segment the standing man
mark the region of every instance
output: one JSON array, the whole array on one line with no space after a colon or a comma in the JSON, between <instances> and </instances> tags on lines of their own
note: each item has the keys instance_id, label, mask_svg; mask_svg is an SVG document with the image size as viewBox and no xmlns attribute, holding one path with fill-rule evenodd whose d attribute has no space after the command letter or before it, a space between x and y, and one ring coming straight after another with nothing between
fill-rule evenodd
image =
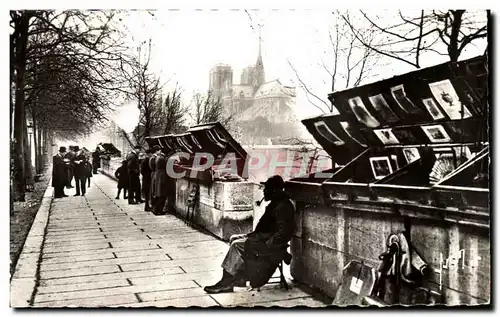
<instances>
[{"instance_id":1,"label":"standing man","mask_svg":"<svg viewBox=\"0 0 500 317\"><path fill-rule=\"evenodd\" d=\"M79 146L74 146L73 149L76 152L72 162L76 186L76 194L73 196L81 196L79 195L85 196L86 190L86 171L85 166L87 158L83 152L79 148Z\"/></svg>"},{"instance_id":2,"label":"standing man","mask_svg":"<svg viewBox=\"0 0 500 317\"><path fill-rule=\"evenodd\" d=\"M153 213L156 215L163 215L163 210L168 193L168 177L166 169L167 162L166 158L164 154L161 150L161 146L156 145L152 148L155 152L154 175L152 181L151 191L151 195L153 202Z\"/></svg>"},{"instance_id":3,"label":"standing man","mask_svg":"<svg viewBox=\"0 0 500 317\"><path fill-rule=\"evenodd\" d=\"M152 158L152 149L147 149L146 151L146 155L142 161L141 164L142 186L142 188L145 200L145 211L151 211L150 201L151 201L150 193L151 191L151 177L152 171L150 167L150 161Z\"/></svg>"},{"instance_id":4,"label":"standing man","mask_svg":"<svg viewBox=\"0 0 500 317\"><path fill-rule=\"evenodd\" d=\"M66 186L68 177L67 172L66 165L64 159L66 148L64 147L60 147L59 152L53 158L52 181L52 186L54 189L54 198L58 198L67 197L67 196L64 192L64 187Z\"/></svg>"},{"instance_id":5,"label":"standing man","mask_svg":"<svg viewBox=\"0 0 500 317\"><path fill-rule=\"evenodd\" d=\"M73 175L74 177L73 165L72 163L75 155L74 151L74 147L70 145L69 147L69 151L66 153L64 158L68 160L66 161L70 163L68 164L69 163L66 164L67 170L67 178L66 187L69 188L73 188L72 183Z\"/></svg>"},{"instance_id":6,"label":"standing man","mask_svg":"<svg viewBox=\"0 0 500 317\"><path fill-rule=\"evenodd\" d=\"M140 169L139 162L139 154L141 147L139 146L135 146L131 153L127 157L127 167L129 178L129 183L128 204L136 204L144 202L141 198L141 188L139 176Z\"/></svg>"},{"instance_id":7,"label":"standing man","mask_svg":"<svg viewBox=\"0 0 500 317\"><path fill-rule=\"evenodd\" d=\"M97 146L95 151L92 154L92 160L93 174L97 174L98 167L99 169L100 167L100 158L101 154L99 146Z\"/></svg>"}]
</instances>

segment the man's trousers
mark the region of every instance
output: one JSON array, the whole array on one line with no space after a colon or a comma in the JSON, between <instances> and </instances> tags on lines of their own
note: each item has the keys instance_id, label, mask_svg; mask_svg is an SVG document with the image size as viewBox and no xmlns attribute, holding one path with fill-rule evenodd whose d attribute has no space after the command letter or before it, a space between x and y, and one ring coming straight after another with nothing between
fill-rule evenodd
<instances>
[{"instance_id":1,"label":"man's trousers","mask_svg":"<svg viewBox=\"0 0 500 317\"><path fill-rule=\"evenodd\" d=\"M244 270L244 263L245 265L244 258L245 253L244 251L245 243L247 239L246 237L242 237L237 239L232 242L224 260L221 266L226 271L232 275L236 276Z\"/></svg>"}]
</instances>

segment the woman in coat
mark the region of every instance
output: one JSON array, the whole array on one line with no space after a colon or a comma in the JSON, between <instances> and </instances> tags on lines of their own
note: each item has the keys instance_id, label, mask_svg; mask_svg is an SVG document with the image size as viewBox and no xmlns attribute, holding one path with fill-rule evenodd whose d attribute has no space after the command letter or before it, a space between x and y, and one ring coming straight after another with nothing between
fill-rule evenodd
<instances>
[{"instance_id":1,"label":"woman in coat","mask_svg":"<svg viewBox=\"0 0 500 317\"><path fill-rule=\"evenodd\" d=\"M129 180L127 168L127 161L125 160L123 161L122 162L122 166L119 167L115 172L115 176L118 180L118 186L117 184L118 190L117 195L115 199L118 199L122 188L124 193L122 198L127 199L127 190L129 186Z\"/></svg>"}]
</instances>

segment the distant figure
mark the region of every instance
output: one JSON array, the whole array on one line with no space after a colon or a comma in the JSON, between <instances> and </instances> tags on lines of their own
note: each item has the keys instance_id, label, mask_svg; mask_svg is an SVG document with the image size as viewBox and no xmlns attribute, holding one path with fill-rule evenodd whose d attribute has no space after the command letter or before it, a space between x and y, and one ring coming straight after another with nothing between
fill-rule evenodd
<instances>
[{"instance_id":1,"label":"distant figure","mask_svg":"<svg viewBox=\"0 0 500 317\"><path fill-rule=\"evenodd\" d=\"M152 154L153 150L151 149L147 149L146 152L146 157L142 160L141 165L142 184L142 188L145 200L145 207L144 211L151 211L150 201L151 201L150 193L151 189L151 177L152 171L150 167L150 162L149 162L152 157Z\"/></svg>"},{"instance_id":2,"label":"distant figure","mask_svg":"<svg viewBox=\"0 0 500 317\"><path fill-rule=\"evenodd\" d=\"M97 146L95 151L92 154L92 160L93 174L97 174L97 170L101 167L100 164L100 160L101 152L99 146Z\"/></svg>"},{"instance_id":3,"label":"distant figure","mask_svg":"<svg viewBox=\"0 0 500 317\"><path fill-rule=\"evenodd\" d=\"M66 187L69 188L73 188L72 183L72 181L74 174L72 161L73 161L75 154L73 149L74 147L73 146L69 146L69 151L66 153L64 158L68 160L66 162L67 178Z\"/></svg>"},{"instance_id":4,"label":"distant figure","mask_svg":"<svg viewBox=\"0 0 500 317\"><path fill-rule=\"evenodd\" d=\"M93 174L93 169L92 165L89 160L88 157L85 166L85 171L86 177L88 181L88 187L90 187L91 182L91 178Z\"/></svg>"},{"instance_id":5,"label":"distant figure","mask_svg":"<svg viewBox=\"0 0 500 317\"><path fill-rule=\"evenodd\" d=\"M115 176L118 180L118 184L117 186L118 190L117 195L114 199L119 199L119 196L122 189L123 189L123 198L127 200L127 189L129 186L129 181L127 169L127 161L123 160L121 165L115 172Z\"/></svg>"},{"instance_id":6,"label":"distant figure","mask_svg":"<svg viewBox=\"0 0 500 317\"><path fill-rule=\"evenodd\" d=\"M83 151L79 149L79 146L74 146L73 149L76 153L72 161L75 180L76 186L76 194L73 196L81 196L79 195L85 196L86 190L86 169L85 165L86 165L87 158L83 152Z\"/></svg>"},{"instance_id":7,"label":"distant figure","mask_svg":"<svg viewBox=\"0 0 500 317\"><path fill-rule=\"evenodd\" d=\"M141 187L139 175L140 171L139 158L139 154L141 147L136 145L133 150L127 157L127 164L129 179L129 188L128 200L129 204L136 204L144 202L141 198Z\"/></svg>"},{"instance_id":8,"label":"distant figure","mask_svg":"<svg viewBox=\"0 0 500 317\"><path fill-rule=\"evenodd\" d=\"M59 152L53 158L52 181L52 186L54 189L54 198L58 198L67 197L67 196L64 192L64 187L66 186L68 178L66 164L64 160L66 149L65 147L60 147Z\"/></svg>"}]
</instances>

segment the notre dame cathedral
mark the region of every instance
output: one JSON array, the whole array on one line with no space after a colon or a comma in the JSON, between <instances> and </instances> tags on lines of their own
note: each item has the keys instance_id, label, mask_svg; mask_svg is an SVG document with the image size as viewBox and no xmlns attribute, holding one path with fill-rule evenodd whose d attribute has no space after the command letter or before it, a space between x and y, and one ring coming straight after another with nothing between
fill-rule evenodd
<instances>
[{"instance_id":1,"label":"notre dame cathedral","mask_svg":"<svg viewBox=\"0 0 500 317\"><path fill-rule=\"evenodd\" d=\"M256 64L244 68L241 74L240 84L233 83L233 71L231 65L219 64L212 68L210 72L209 89L213 96L220 99L224 107L226 116L231 116L241 131L240 143L248 145L276 145L293 144L304 129L295 114L296 100L295 87L284 86L277 78L266 83L264 65L261 52L261 43L259 38L259 50Z\"/></svg>"}]
</instances>

